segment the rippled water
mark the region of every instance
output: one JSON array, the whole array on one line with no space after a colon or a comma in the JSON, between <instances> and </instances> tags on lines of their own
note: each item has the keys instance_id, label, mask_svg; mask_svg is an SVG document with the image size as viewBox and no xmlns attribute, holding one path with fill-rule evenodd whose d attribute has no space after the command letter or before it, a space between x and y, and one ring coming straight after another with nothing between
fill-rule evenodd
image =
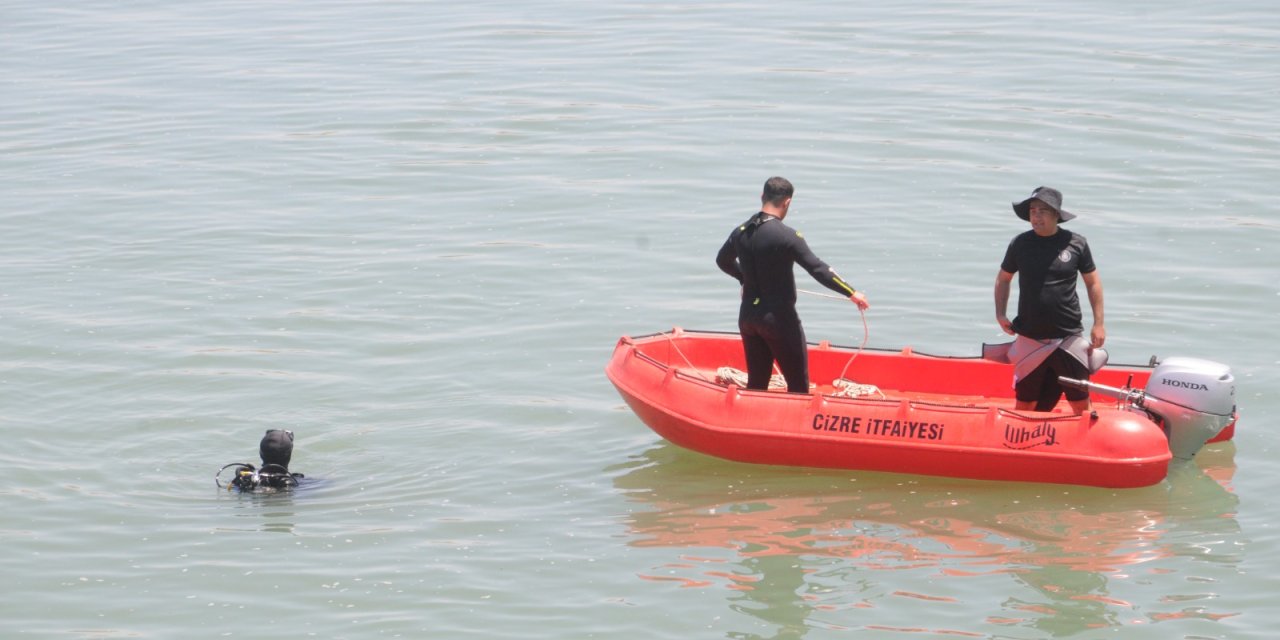
<instances>
[{"instance_id":1,"label":"rippled water","mask_svg":"<svg viewBox=\"0 0 1280 640\"><path fill-rule=\"evenodd\" d=\"M851 635L1007 638L1263 638L1280 625L1270 598L1280 564L1275 471L1280 256L1279 109L1280 17L1267 2L1073 3L649 3L25 3L0 1L0 164L6 177L0 217L0 446L3 561L0 630L14 637L640 637L825 638ZM673 327L732 329L737 289L711 262L728 229L755 209L761 181L778 173L798 185L792 217L816 251L871 297L870 344L968 356L999 335L991 314L991 284L1006 242L1023 228L1007 206L1041 183L1060 187L1101 268L1112 360L1143 363L1151 354L1200 356L1232 364L1240 383L1241 423L1235 443L1211 447L1159 486L1127 491L749 466L710 459L666 444L628 412L601 372L617 337ZM216 489L211 477L225 462L256 462L256 442L265 428L293 428L306 485L289 495L241 496ZM810 338L856 345L863 329L846 304L808 298L800 303Z\"/></svg>"}]
</instances>

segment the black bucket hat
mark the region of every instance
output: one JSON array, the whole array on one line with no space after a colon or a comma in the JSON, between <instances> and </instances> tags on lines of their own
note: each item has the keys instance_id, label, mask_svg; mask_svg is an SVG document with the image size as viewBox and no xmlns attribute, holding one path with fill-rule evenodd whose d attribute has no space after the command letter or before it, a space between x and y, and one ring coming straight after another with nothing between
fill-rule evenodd
<instances>
[{"instance_id":1,"label":"black bucket hat","mask_svg":"<svg viewBox=\"0 0 1280 640\"><path fill-rule=\"evenodd\" d=\"M1029 220L1029 206L1031 200L1038 200L1052 208L1059 214L1059 222L1065 222L1073 219L1077 216L1062 209L1062 196L1061 192L1050 187L1041 186L1036 188L1030 196L1021 202L1016 202L1012 205L1016 215L1023 220Z\"/></svg>"}]
</instances>

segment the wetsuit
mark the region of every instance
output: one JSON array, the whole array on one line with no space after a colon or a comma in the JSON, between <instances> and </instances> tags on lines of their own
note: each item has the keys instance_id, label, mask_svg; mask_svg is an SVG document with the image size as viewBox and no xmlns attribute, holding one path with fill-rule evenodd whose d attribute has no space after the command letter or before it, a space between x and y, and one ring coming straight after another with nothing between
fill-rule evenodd
<instances>
[{"instance_id":1,"label":"wetsuit","mask_svg":"<svg viewBox=\"0 0 1280 640\"><path fill-rule=\"evenodd\" d=\"M845 296L853 295L855 290L810 250L802 235L775 217L760 212L733 230L719 252L716 261L719 268L742 283L742 299L739 315L739 326L748 368L748 389L767 389L775 359L792 393L809 393L806 337L795 307L797 293L792 265L798 264L824 286Z\"/></svg>"},{"instance_id":2,"label":"wetsuit","mask_svg":"<svg viewBox=\"0 0 1280 640\"><path fill-rule=\"evenodd\" d=\"M1019 295L1017 315L1012 322L1014 333L1038 340L1054 339L1083 334L1082 313L1076 287L1078 274L1092 273L1096 268L1087 241L1082 235L1060 228L1053 236L1043 237L1030 230L1017 236L1010 242L1001 265L1002 271L1018 274ZM1016 384L1016 398L1022 401L1037 401L1037 410L1050 411L1064 392L1069 401L1079 401L1088 398L1088 391L1062 387L1058 381L1059 375L1077 379L1089 379L1089 367L1059 348L1035 370Z\"/></svg>"}]
</instances>

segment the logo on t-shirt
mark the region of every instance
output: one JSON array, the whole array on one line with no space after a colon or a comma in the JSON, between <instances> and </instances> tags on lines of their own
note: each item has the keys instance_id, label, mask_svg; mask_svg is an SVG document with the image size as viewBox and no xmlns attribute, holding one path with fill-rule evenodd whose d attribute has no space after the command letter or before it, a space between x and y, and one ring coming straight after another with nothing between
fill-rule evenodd
<instances>
[{"instance_id":1,"label":"logo on t-shirt","mask_svg":"<svg viewBox=\"0 0 1280 640\"><path fill-rule=\"evenodd\" d=\"M1070 262L1072 255L1071 251L1068 249L1064 249L1058 256L1059 261L1064 262Z\"/></svg>"}]
</instances>

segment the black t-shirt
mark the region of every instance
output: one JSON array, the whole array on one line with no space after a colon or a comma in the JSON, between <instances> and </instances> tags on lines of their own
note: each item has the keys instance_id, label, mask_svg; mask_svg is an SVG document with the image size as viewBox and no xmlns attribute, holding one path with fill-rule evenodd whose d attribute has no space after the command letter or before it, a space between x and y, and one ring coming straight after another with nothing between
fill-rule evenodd
<instances>
[{"instance_id":1,"label":"black t-shirt","mask_svg":"<svg viewBox=\"0 0 1280 640\"><path fill-rule=\"evenodd\" d=\"M733 230L717 255L717 266L743 284L743 305L757 306L767 310L782 309L794 306L797 294L792 265L798 264L823 285L846 296L852 296L855 290L811 251L802 235L776 218L760 212Z\"/></svg>"},{"instance_id":2,"label":"black t-shirt","mask_svg":"<svg viewBox=\"0 0 1280 640\"><path fill-rule=\"evenodd\" d=\"M1036 339L1060 338L1083 333L1081 309L1076 289L1077 275L1091 273L1096 269L1087 241L1083 236L1062 228L1055 235L1047 237L1038 236L1034 231L1028 231L1017 236L1010 242L1001 265L1002 271L1018 274L1019 292L1017 316L1012 322L1015 333Z\"/></svg>"}]
</instances>

